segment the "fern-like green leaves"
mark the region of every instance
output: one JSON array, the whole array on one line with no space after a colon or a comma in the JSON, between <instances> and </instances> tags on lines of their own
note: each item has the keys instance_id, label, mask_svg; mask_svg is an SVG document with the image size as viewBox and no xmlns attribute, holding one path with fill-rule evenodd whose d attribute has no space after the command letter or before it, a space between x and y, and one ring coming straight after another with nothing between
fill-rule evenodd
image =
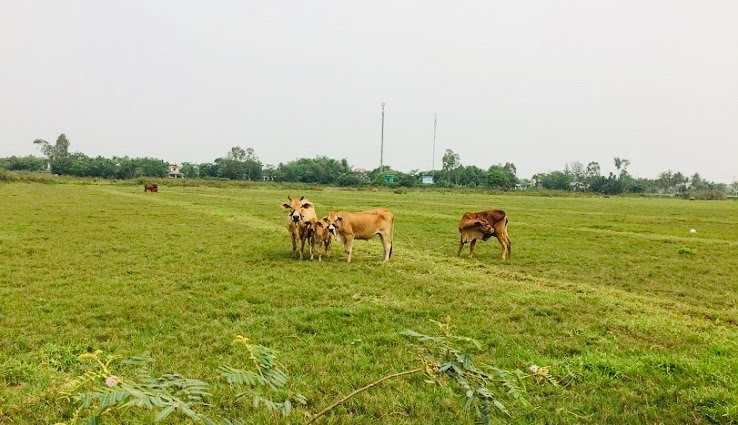
<instances>
[{"instance_id":1,"label":"fern-like green leaves","mask_svg":"<svg viewBox=\"0 0 738 425\"><path fill-rule=\"evenodd\" d=\"M453 334L453 328L448 320L444 322L432 321L439 326L441 336L430 336L411 330L405 330L401 334L413 339L426 348L424 352L426 365L426 373L433 379L442 384L448 383L452 388L456 388L463 396L467 407L475 409L477 413L477 424L492 424L492 412L507 416L511 415L503 400L510 400L524 407L531 406L525 397L526 389L523 378L530 377L519 370L506 370L483 364L477 367L470 353L456 346L458 342L470 344L476 349L481 349L481 344L475 339ZM542 370L541 377L555 383L547 368Z\"/></svg>"}]
</instances>

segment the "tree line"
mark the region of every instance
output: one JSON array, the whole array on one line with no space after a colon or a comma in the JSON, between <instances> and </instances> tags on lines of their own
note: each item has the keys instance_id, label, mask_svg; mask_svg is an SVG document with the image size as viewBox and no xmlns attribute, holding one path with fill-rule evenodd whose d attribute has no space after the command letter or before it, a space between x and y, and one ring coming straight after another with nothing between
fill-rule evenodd
<instances>
[{"instance_id":1,"label":"tree line","mask_svg":"<svg viewBox=\"0 0 738 425\"><path fill-rule=\"evenodd\" d=\"M345 159L338 160L323 156L299 159L276 165L263 164L251 147L246 149L236 146L224 155L210 162L182 164L181 171L186 177L194 178L313 183L344 186L383 185L410 187L421 185L421 176L432 176L435 187L471 187L508 190L538 188L566 191L589 192L611 195L625 193L657 193L706 198L721 198L728 194L738 194L738 181L729 185L707 181L697 173L690 176L669 170L662 172L654 179L632 177L629 171L630 160L618 157L612 158L617 173L602 174L600 163L594 161L584 164L577 161L566 163L562 170L535 174L531 179L518 179L516 166L509 162L491 165L486 170L473 165L464 166L459 155L449 148L444 152L441 170L415 170L404 172L387 167L367 171L353 168ZM0 169L16 171L46 171L61 175L124 179L139 177L166 177L169 172L169 164L163 160L154 158L104 157L91 157L78 152L70 152L70 141L62 133L53 144L41 139L34 140L44 157L29 156L0 158Z\"/></svg>"}]
</instances>

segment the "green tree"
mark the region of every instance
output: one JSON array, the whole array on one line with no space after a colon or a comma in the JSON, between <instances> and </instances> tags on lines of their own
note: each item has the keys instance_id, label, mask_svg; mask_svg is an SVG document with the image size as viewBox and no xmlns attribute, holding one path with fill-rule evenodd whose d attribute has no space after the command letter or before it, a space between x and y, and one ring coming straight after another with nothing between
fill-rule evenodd
<instances>
[{"instance_id":1,"label":"green tree","mask_svg":"<svg viewBox=\"0 0 738 425\"><path fill-rule=\"evenodd\" d=\"M547 189L560 190L571 190L571 184L573 180L572 176L561 171L554 171L550 173L538 174L537 176L540 183L543 187Z\"/></svg>"},{"instance_id":2,"label":"green tree","mask_svg":"<svg viewBox=\"0 0 738 425\"><path fill-rule=\"evenodd\" d=\"M592 178L601 176L601 168L599 163L595 161L593 161L588 164L586 168L585 173L586 178Z\"/></svg>"},{"instance_id":3,"label":"green tree","mask_svg":"<svg viewBox=\"0 0 738 425\"><path fill-rule=\"evenodd\" d=\"M442 170L444 171L446 178L447 182L454 182L458 185L462 173L459 169L461 166L460 159L460 155L454 152L450 149L446 149L445 153L442 158Z\"/></svg>"},{"instance_id":4,"label":"green tree","mask_svg":"<svg viewBox=\"0 0 738 425\"><path fill-rule=\"evenodd\" d=\"M199 167L197 164L186 162L185 161L182 165L181 170L184 175L189 178L196 178L200 177L199 171Z\"/></svg>"},{"instance_id":5,"label":"green tree","mask_svg":"<svg viewBox=\"0 0 738 425\"><path fill-rule=\"evenodd\" d=\"M241 162L245 160L246 156L246 151L240 147L236 146L231 148L227 155L227 159Z\"/></svg>"},{"instance_id":6,"label":"green tree","mask_svg":"<svg viewBox=\"0 0 738 425\"><path fill-rule=\"evenodd\" d=\"M514 188L518 181L516 174L516 168L514 164L511 163L507 163L503 165L499 164L493 165L488 169L487 176L487 186L494 188L501 188L507 190Z\"/></svg>"},{"instance_id":7,"label":"green tree","mask_svg":"<svg viewBox=\"0 0 738 425\"><path fill-rule=\"evenodd\" d=\"M611 172L608 177L601 176L593 179L590 186L590 189L595 192L609 195L618 194L623 192L623 181L613 174Z\"/></svg>"},{"instance_id":8,"label":"green tree","mask_svg":"<svg viewBox=\"0 0 738 425\"><path fill-rule=\"evenodd\" d=\"M442 169L447 172L453 169L458 167L460 164L460 155L454 152L450 149L446 149L445 153L442 158Z\"/></svg>"},{"instance_id":9,"label":"green tree","mask_svg":"<svg viewBox=\"0 0 738 425\"><path fill-rule=\"evenodd\" d=\"M572 188L576 191L584 190L587 186L586 179L586 170L584 166L580 161L574 161L569 163L565 164L565 173L566 173L572 176Z\"/></svg>"},{"instance_id":10,"label":"green tree","mask_svg":"<svg viewBox=\"0 0 738 425\"><path fill-rule=\"evenodd\" d=\"M40 146L38 147L44 155L51 160L57 159L65 157L69 155L69 149L70 143L64 133L63 133L58 136L55 144L51 145L50 143L45 140L41 139L36 139L33 143Z\"/></svg>"},{"instance_id":11,"label":"green tree","mask_svg":"<svg viewBox=\"0 0 738 425\"><path fill-rule=\"evenodd\" d=\"M474 187L486 185L488 179L487 174L484 170L478 167L472 165L464 167L462 173L461 172L460 184L464 186Z\"/></svg>"},{"instance_id":12,"label":"green tree","mask_svg":"<svg viewBox=\"0 0 738 425\"><path fill-rule=\"evenodd\" d=\"M627 169L630 165L630 161L629 160L624 158L614 157L614 164L618 172L618 175L621 179L629 175Z\"/></svg>"},{"instance_id":13,"label":"green tree","mask_svg":"<svg viewBox=\"0 0 738 425\"><path fill-rule=\"evenodd\" d=\"M49 159L52 171L57 174L69 174L71 165L69 150L70 143L65 134L61 133L58 137L55 144L53 145L42 139L36 139L34 142L45 156Z\"/></svg>"},{"instance_id":14,"label":"green tree","mask_svg":"<svg viewBox=\"0 0 738 425\"><path fill-rule=\"evenodd\" d=\"M0 159L0 169L15 171L42 171L46 168L47 160L42 158L31 156L20 157L13 156Z\"/></svg>"},{"instance_id":15,"label":"green tree","mask_svg":"<svg viewBox=\"0 0 738 425\"><path fill-rule=\"evenodd\" d=\"M246 148L246 155L244 159L244 167L247 180L261 180L262 176L263 168L263 164L255 154L254 148Z\"/></svg>"}]
</instances>

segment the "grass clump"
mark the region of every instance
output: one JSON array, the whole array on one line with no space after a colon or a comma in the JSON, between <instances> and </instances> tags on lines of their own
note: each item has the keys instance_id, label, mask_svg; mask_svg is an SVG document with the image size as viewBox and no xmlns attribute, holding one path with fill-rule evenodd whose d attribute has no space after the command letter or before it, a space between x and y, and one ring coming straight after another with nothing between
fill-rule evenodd
<instances>
[{"instance_id":1,"label":"grass clump","mask_svg":"<svg viewBox=\"0 0 738 425\"><path fill-rule=\"evenodd\" d=\"M696 249L684 246L682 246L678 248L677 252L681 255L696 255Z\"/></svg>"}]
</instances>

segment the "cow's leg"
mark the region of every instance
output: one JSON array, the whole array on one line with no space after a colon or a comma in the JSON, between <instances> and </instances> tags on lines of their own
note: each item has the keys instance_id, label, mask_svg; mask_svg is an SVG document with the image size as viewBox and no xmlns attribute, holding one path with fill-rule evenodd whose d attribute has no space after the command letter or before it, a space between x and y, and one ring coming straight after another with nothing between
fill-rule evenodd
<instances>
[{"instance_id":1,"label":"cow's leg","mask_svg":"<svg viewBox=\"0 0 738 425\"><path fill-rule=\"evenodd\" d=\"M501 246L502 250L502 259L505 260L509 252L510 242L509 238L507 235L507 229L506 222L500 219L494 226L495 233L494 234L498 240Z\"/></svg>"},{"instance_id":2,"label":"cow's leg","mask_svg":"<svg viewBox=\"0 0 738 425\"><path fill-rule=\"evenodd\" d=\"M292 251L292 256L295 257L296 255L297 244L296 241L296 236L294 232L291 232Z\"/></svg>"},{"instance_id":3,"label":"cow's leg","mask_svg":"<svg viewBox=\"0 0 738 425\"><path fill-rule=\"evenodd\" d=\"M344 240L344 251L346 255L347 262L351 262L352 249L354 237L352 236L346 236Z\"/></svg>"},{"instance_id":4,"label":"cow's leg","mask_svg":"<svg viewBox=\"0 0 738 425\"><path fill-rule=\"evenodd\" d=\"M470 243L470 251L469 258L473 258L474 254L474 251L477 239L473 239L472 240Z\"/></svg>"},{"instance_id":5,"label":"cow's leg","mask_svg":"<svg viewBox=\"0 0 738 425\"><path fill-rule=\"evenodd\" d=\"M457 257L459 257L465 244L465 242L463 236L460 237L460 242L457 254Z\"/></svg>"},{"instance_id":6,"label":"cow's leg","mask_svg":"<svg viewBox=\"0 0 738 425\"><path fill-rule=\"evenodd\" d=\"M502 260L506 259L507 250L507 246L506 242L505 237L504 235L498 235L497 238L501 246L502 250Z\"/></svg>"},{"instance_id":7,"label":"cow's leg","mask_svg":"<svg viewBox=\"0 0 738 425\"><path fill-rule=\"evenodd\" d=\"M304 256L304 249L305 245L306 239L307 238L301 237L301 245L299 255L300 260L303 260Z\"/></svg>"},{"instance_id":8,"label":"cow's leg","mask_svg":"<svg viewBox=\"0 0 738 425\"><path fill-rule=\"evenodd\" d=\"M324 250L326 257L330 257L331 246L331 242L332 241L328 240L324 242Z\"/></svg>"},{"instance_id":9,"label":"cow's leg","mask_svg":"<svg viewBox=\"0 0 738 425\"><path fill-rule=\"evenodd\" d=\"M378 233L379 238L383 248L383 261L387 261L389 257L389 249L387 241L387 239L382 233Z\"/></svg>"}]
</instances>

